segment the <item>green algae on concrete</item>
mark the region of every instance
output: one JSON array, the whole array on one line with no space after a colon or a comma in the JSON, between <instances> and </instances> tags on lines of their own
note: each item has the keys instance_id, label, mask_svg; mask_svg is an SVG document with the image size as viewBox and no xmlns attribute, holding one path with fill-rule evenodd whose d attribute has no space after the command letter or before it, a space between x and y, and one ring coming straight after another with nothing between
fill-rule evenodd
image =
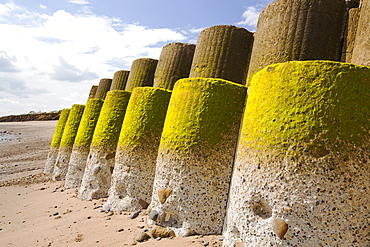
<instances>
[{"instance_id":1,"label":"green algae on concrete","mask_svg":"<svg viewBox=\"0 0 370 247\"><path fill-rule=\"evenodd\" d=\"M55 163L53 176L52 178L56 181L63 180L68 170L68 166L74 142L78 129L84 111L85 105L76 104L72 106L65 126L62 138L60 143L58 155Z\"/></svg>"},{"instance_id":2,"label":"green algae on concrete","mask_svg":"<svg viewBox=\"0 0 370 247\"><path fill-rule=\"evenodd\" d=\"M54 166L57 158L60 143L66 123L69 115L70 109L67 108L62 110L58 121L56 126L52 140L50 146L50 148L44 170L45 175L46 174L52 174L54 170Z\"/></svg>"},{"instance_id":3,"label":"green algae on concrete","mask_svg":"<svg viewBox=\"0 0 370 247\"><path fill-rule=\"evenodd\" d=\"M87 161L86 162L86 168L82 180L78 196L80 199L89 200L108 196L108 190L110 186L112 173L113 170L117 144L122 124L125 114L127 106L131 93L123 90L115 90L107 93L107 96L102 107L101 111L94 133Z\"/></svg>"},{"instance_id":4,"label":"green algae on concrete","mask_svg":"<svg viewBox=\"0 0 370 247\"><path fill-rule=\"evenodd\" d=\"M131 92L136 87L153 86L154 80L154 74L157 66L158 60L149 58L141 58L133 61L128 79L126 85L125 90Z\"/></svg>"},{"instance_id":5,"label":"green algae on concrete","mask_svg":"<svg viewBox=\"0 0 370 247\"><path fill-rule=\"evenodd\" d=\"M370 171L369 167L370 133L370 68L351 64L325 61L297 61L270 65L255 74L252 79L235 161L230 191L227 215L223 236L225 246L234 246L238 241L243 246L319 246L323 244L330 246L365 246L369 239L368 222L370 199Z\"/></svg>"},{"instance_id":6,"label":"green algae on concrete","mask_svg":"<svg viewBox=\"0 0 370 247\"><path fill-rule=\"evenodd\" d=\"M109 91L112 83L112 79L103 78L105 79L101 79L98 86L95 96L95 98L104 100L108 91Z\"/></svg>"},{"instance_id":7,"label":"green algae on concrete","mask_svg":"<svg viewBox=\"0 0 370 247\"><path fill-rule=\"evenodd\" d=\"M194 234L221 234L226 214L226 208L231 175L238 137L240 124L246 98L247 88L242 85L221 79L207 78L186 78L176 82L169 104L159 147L150 208L158 215L150 224L160 225L176 232L176 236L186 236ZM164 189L172 192L164 201L161 195Z\"/></svg>"},{"instance_id":8,"label":"green algae on concrete","mask_svg":"<svg viewBox=\"0 0 370 247\"><path fill-rule=\"evenodd\" d=\"M121 90L116 90L108 92L107 97L103 105L95 130L92 141L91 146L93 148L105 147L111 145L116 146L118 141L121 128L123 120L131 93Z\"/></svg>"},{"instance_id":9,"label":"green algae on concrete","mask_svg":"<svg viewBox=\"0 0 370 247\"><path fill-rule=\"evenodd\" d=\"M103 100L99 99L89 99L86 104L84 112L82 116L80 124L74 143L74 148L77 147L89 147L91 143L93 136L94 131L98 120L103 103Z\"/></svg>"},{"instance_id":10,"label":"green algae on concrete","mask_svg":"<svg viewBox=\"0 0 370 247\"><path fill-rule=\"evenodd\" d=\"M170 91L158 88L144 87L138 87L133 90L127 109L119 139L115 161L115 165L112 177L112 181L109 193L108 202L104 205L103 210L118 211L130 211L142 209L144 207L139 203L144 201L149 203L152 195L152 187L155 175L156 161L160 139L171 93Z\"/></svg>"},{"instance_id":11,"label":"green algae on concrete","mask_svg":"<svg viewBox=\"0 0 370 247\"><path fill-rule=\"evenodd\" d=\"M307 61L305 62L293 62L270 65L259 72L253 77L244 120L241 141L245 146L256 149L278 149L291 154L298 154L302 152L321 153L334 152L339 148L343 150L342 144L353 143L345 146L347 150L355 146L359 146L368 135L369 112L370 100L369 84L370 80L369 68L350 64L324 61ZM293 98L296 100L280 100L285 98Z\"/></svg>"},{"instance_id":12,"label":"green algae on concrete","mask_svg":"<svg viewBox=\"0 0 370 247\"><path fill-rule=\"evenodd\" d=\"M162 133L163 125L167 110L169 100L171 95L170 91L164 89L147 87L139 87L134 89L128 105L127 110L120 135L118 145L118 147L124 147L126 146L132 148L139 145L145 144L149 144L149 146L158 146L161 133Z\"/></svg>"},{"instance_id":13,"label":"green algae on concrete","mask_svg":"<svg viewBox=\"0 0 370 247\"><path fill-rule=\"evenodd\" d=\"M188 79L182 79L178 81L172 94L169 109L166 117L166 121L162 136L161 146L173 150L185 150L194 146L200 147L204 145L210 147L217 146L230 132L235 131L230 127L239 121L238 114L236 109L240 110L240 102L244 102L246 95L246 90L244 86L221 79L203 78L192 78Z\"/></svg>"},{"instance_id":14,"label":"green algae on concrete","mask_svg":"<svg viewBox=\"0 0 370 247\"><path fill-rule=\"evenodd\" d=\"M130 71L126 70L119 70L114 73L113 80L111 86L110 91L117 90L124 90L126 86L127 81L129 76Z\"/></svg>"},{"instance_id":15,"label":"green algae on concrete","mask_svg":"<svg viewBox=\"0 0 370 247\"><path fill-rule=\"evenodd\" d=\"M77 132L69 162L68 169L65 180L65 188L75 188L80 186L82 178L86 165L86 161L88 157L90 146L94 132L100 113L103 104L103 100L99 99L89 99L86 104L84 112L81 119L80 125Z\"/></svg>"}]
</instances>

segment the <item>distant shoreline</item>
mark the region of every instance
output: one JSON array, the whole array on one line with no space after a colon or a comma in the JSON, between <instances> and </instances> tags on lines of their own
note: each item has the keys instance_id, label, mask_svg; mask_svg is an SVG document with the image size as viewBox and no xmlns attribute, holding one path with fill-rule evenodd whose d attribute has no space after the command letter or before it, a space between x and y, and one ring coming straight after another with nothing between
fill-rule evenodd
<instances>
[{"instance_id":1,"label":"distant shoreline","mask_svg":"<svg viewBox=\"0 0 370 247\"><path fill-rule=\"evenodd\" d=\"M60 110L59 112L53 113L43 113L29 114L13 115L0 117L0 122L16 122L35 121L43 121L58 120L60 115Z\"/></svg>"}]
</instances>

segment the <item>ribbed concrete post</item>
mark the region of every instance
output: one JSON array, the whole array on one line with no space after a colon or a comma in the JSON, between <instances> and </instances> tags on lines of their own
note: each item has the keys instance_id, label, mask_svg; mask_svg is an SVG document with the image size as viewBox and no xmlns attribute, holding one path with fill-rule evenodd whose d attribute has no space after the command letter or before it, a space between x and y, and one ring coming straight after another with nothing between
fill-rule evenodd
<instances>
[{"instance_id":1,"label":"ribbed concrete post","mask_svg":"<svg viewBox=\"0 0 370 247\"><path fill-rule=\"evenodd\" d=\"M95 98L96 92L98 88L98 86L97 85L93 85L90 90L88 99L90 99Z\"/></svg>"},{"instance_id":2,"label":"ribbed concrete post","mask_svg":"<svg viewBox=\"0 0 370 247\"><path fill-rule=\"evenodd\" d=\"M90 148L90 152L87 159L86 166L78 196L80 199L89 200L108 196L108 192L111 182L111 177L113 170L117 143L123 120L131 93L121 90L115 90L107 93L107 96L102 107L101 111L94 133Z\"/></svg>"},{"instance_id":3,"label":"ribbed concrete post","mask_svg":"<svg viewBox=\"0 0 370 247\"><path fill-rule=\"evenodd\" d=\"M101 79L98 86L95 96L95 98L104 100L108 91L109 91L112 83L112 79L108 79L104 78L106 79Z\"/></svg>"},{"instance_id":4,"label":"ribbed concrete post","mask_svg":"<svg viewBox=\"0 0 370 247\"><path fill-rule=\"evenodd\" d=\"M115 164L111 186L109 190L109 197L107 203L103 206L103 210L118 211L133 211L145 208L149 205L152 194L152 187L154 180L158 150L161 135L169 101L171 95L170 91L158 88L146 87L138 87L133 90L124 120L118 143Z\"/></svg>"},{"instance_id":5,"label":"ribbed concrete post","mask_svg":"<svg viewBox=\"0 0 370 247\"><path fill-rule=\"evenodd\" d=\"M57 158L54 166L54 170L52 179L55 181L64 180L68 169L68 166L74 142L85 106L78 104L74 104L71 109L64 129L62 139L61 139Z\"/></svg>"},{"instance_id":6,"label":"ribbed concrete post","mask_svg":"<svg viewBox=\"0 0 370 247\"><path fill-rule=\"evenodd\" d=\"M69 162L68 169L65 179L65 188L75 188L80 187L83 175L85 170L86 162L90 150L90 146L94 132L100 113L103 104L103 100L99 99L89 99L86 104L84 112L81 119L80 125L77 132Z\"/></svg>"},{"instance_id":7,"label":"ribbed concrete post","mask_svg":"<svg viewBox=\"0 0 370 247\"><path fill-rule=\"evenodd\" d=\"M233 174L228 206L224 246L367 246L369 242L370 169L369 157L370 143L370 68L335 62L323 61L296 61L269 66L254 75L249 91Z\"/></svg>"},{"instance_id":8,"label":"ribbed concrete post","mask_svg":"<svg viewBox=\"0 0 370 247\"><path fill-rule=\"evenodd\" d=\"M351 63L352 59L352 55L354 47L357 29L359 17L359 8L351 8L353 9L349 9L348 13L347 24L343 46L342 56L341 61L344 62Z\"/></svg>"},{"instance_id":9,"label":"ribbed concrete post","mask_svg":"<svg viewBox=\"0 0 370 247\"><path fill-rule=\"evenodd\" d=\"M270 64L296 60L327 60L340 61L342 46L342 37L346 16L346 5L344 0L294 0L290 1L282 0L276 0L264 8L259 17L254 43L248 74L248 80L247 85L255 73Z\"/></svg>"},{"instance_id":10,"label":"ribbed concrete post","mask_svg":"<svg viewBox=\"0 0 370 247\"><path fill-rule=\"evenodd\" d=\"M229 25L220 25L208 28L202 31L199 35L191 68L189 77L192 78L198 77L211 78L220 78L241 84L245 84L253 42L253 34L242 28Z\"/></svg>"},{"instance_id":11,"label":"ribbed concrete post","mask_svg":"<svg viewBox=\"0 0 370 247\"><path fill-rule=\"evenodd\" d=\"M117 90L124 90L126 86L127 81L129 76L130 71L126 70L119 70L114 73L112 84L110 90L110 91Z\"/></svg>"},{"instance_id":12,"label":"ribbed concrete post","mask_svg":"<svg viewBox=\"0 0 370 247\"><path fill-rule=\"evenodd\" d=\"M180 79L175 85L170 101L160 143L150 212L151 224L155 223L175 231L177 236L185 236L193 234L220 234L223 226L231 174L241 118L246 96L246 87L222 79L200 78Z\"/></svg>"},{"instance_id":13,"label":"ribbed concrete post","mask_svg":"<svg viewBox=\"0 0 370 247\"><path fill-rule=\"evenodd\" d=\"M356 35L352 58L351 62L359 65L370 66L370 0L361 0L360 14Z\"/></svg>"},{"instance_id":14,"label":"ribbed concrete post","mask_svg":"<svg viewBox=\"0 0 370 247\"><path fill-rule=\"evenodd\" d=\"M148 58L141 58L133 61L130 72L127 82L125 90L131 92L136 87L154 86L153 85L154 79L154 75L158 61L159 60Z\"/></svg>"},{"instance_id":15,"label":"ribbed concrete post","mask_svg":"<svg viewBox=\"0 0 370 247\"><path fill-rule=\"evenodd\" d=\"M50 146L50 148L44 170L45 175L46 174L53 174L54 168L55 163L58 155L60 143L67 120L69 115L70 109L63 109L61 112L59 119L56 126Z\"/></svg>"},{"instance_id":16,"label":"ribbed concrete post","mask_svg":"<svg viewBox=\"0 0 370 247\"><path fill-rule=\"evenodd\" d=\"M171 43L163 47L161 53L155 73L154 78L154 87L162 88L172 90L174 85L176 81L180 79L189 77L190 70L194 54L195 48L195 44L175 43Z\"/></svg>"}]
</instances>

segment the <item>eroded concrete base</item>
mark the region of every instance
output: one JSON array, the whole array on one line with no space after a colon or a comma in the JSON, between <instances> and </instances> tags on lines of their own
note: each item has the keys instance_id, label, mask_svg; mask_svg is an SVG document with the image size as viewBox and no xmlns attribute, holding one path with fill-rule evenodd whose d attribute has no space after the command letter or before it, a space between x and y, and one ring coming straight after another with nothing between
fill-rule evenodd
<instances>
[{"instance_id":1,"label":"eroded concrete base","mask_svg":"<svg viewBox=\"0 0 370 247\"><path fill-rule=\"evenodd\" d=\"M104 210L117 211L133 211L145 208L149 205L151 200L156 166L156 153L152 152L145 148L141 148L141 150L136 149L131 151L117 150L115 165L113 173L111 187L109 190L109 196L107 202L103 208Z\"/></svg>"},{"instance_id":2,"label":"eroded concrete base","mask_svg":"<svg viewBox=\"0 0 370 247\"><path fill-rule=\"evenodd\" d=\"M315 158L304 156L297 159L289 159L264 152L258 156L252 151L244 150L245 156L237 159L233 175L227 214L224 246L231 247L238 243L238 246L367 246L369 242L369 227L370 183L369 154L359 148L357 154L342 154Z\"/></svg>"},{"instance_id":3,"label":"eroded concrete base","mask_svg":"<svg viewBox=\"0 0 370 247\"><path fill-rule=\"evenodd\" d=\"M178 155L174 153L170 154L163 150L159 152L151 205L150 219L156 218L155 221L151 220L149 224L158 224L176 232L176 236L186 236L194 234L221 234L226 214L226 207L231 176L233 157L234 150L226 148L227 144L222 151L215 149L211 152L204 150L195 150L186 154Z\"/></svg>"},{"instance_id":4,"label":"eroded concrete base","mask_svg":"<svg viewBox=\"0 0 370 247\"><path fill-rule=\"evenodd\" d=\"M108 191L111 184L111 178L114 167L115 151L109 150L97 150L91 149L86 164L86 168L84 174L78 196L81 199L85 200L89 200L101 198L108 196Z\"/></svg>"},{"instance_id":5,"label":"eroded concrete base","mask_svg":"<svg viewBox=\"0 0 370 247\"><path fill-rule=\"evenodd\" d=\"M50 151L49 149L47 160L45 165L44 172L46 174L53 174L54 170L55 162L56 162L59 150L59 148L56 148L50 147Z\"/></svg>"},{"instance_id":6,"label":"eroded concrete base","mask_svg":"<svg viewBox=\"0 0 370 247\"><path fill-rule=\"evenodd\" d=\"M67 172L70 158L72 150L72 147L61 147L60 149L59 147L59 152L55 163L54 170L52 178L55 181L59 181L64 180Z\"/></svg>"},{"instance_id":7,"label":"eroded concrete base","mask_svg":"<svg viewBox=\"0 0 370 247\"><path fill-rule=\"evenodd\" d=\"M87 160L90 150L88 147L82 147L80 148L74 148L71 155L67 173L66 175L64 188L77 188L81 186L82 179L84 174Z\"/></svg>"}]
</instances>

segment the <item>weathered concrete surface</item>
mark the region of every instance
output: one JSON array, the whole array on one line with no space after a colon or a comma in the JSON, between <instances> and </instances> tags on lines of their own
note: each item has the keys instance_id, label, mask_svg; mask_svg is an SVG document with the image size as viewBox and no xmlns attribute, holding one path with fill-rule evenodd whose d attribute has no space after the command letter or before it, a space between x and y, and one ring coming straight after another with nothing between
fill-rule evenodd
<instances>
[{"instance_id":1,"label":"weathered concrete surface","mask_svg":"<svg viewBox=\"0 0 370 247\"><path fill-rule=\"evenodd\" d=\"M154 83L153 87L163 88L165 89L172 90L174 85L176 81L182 78L187 78L189 75L195 49L195 44L176 43L172 43L163 47L161 53L155 73L154 78Z\"/></svg>"},{"instance_id":2,"label":"weathered concrete surface","mask_svg":"<svg viewBox=\"0 0 370 247\"><path fill-rule=\"evenodd\" d=\"M95 98L95 97L98 87L97 85L93 85L90 90L88 98L89 99Z\"/></svg>"},{"instance_id":3,"label":"weathered concrete surface","mask_svg":"<svg viewBox=\"0 0 370 247\"><path fill-rule=\"evenodd\" d=\"M70 111L71 110L67 108L62 110L58 122L56 126L50 146L50 148L45 166L44 171L45 174L53 174L54 170L54 166L58 155L59 150L60 142L62 138L64 130Z\"/></svg>"},{"instance_id":4,"label":"weathered concrete surface","mask_svg":"<svg viewBox=\"0 0 370 247\"><path fill-rule=\"evenodd\" d=\"M127 81L129 76L130 71L126 70L119 70L114 73L112 84L110 90L110 91L117 90L124 90L126 86Z\"/></svg>"},{"instance_id":5,"label":"weathered concrete surface","mask_svg":"<svg viewBox=\"0 0 370 247\"><path fill-rule=\"evenodd\" d=\"M55 182L56 181L64 180L66 174L68 170L68 165L74 142L78 129L83 113L85 105L74 104L71 109L64 129L62 138L60 142L59 150L57 158L54 166L54 170L52 178Z\"/></svg>"},{"instance_id":6,"label":"weathered concrete surface","mask_svg":"<svg viewBox=\"0 0 370 247\"><path fill-rule=\"evenodd\" d=\"M133 92L131 91L136 87L153 86L154 80L154 75L158 61L159 60L148 58L142 58L134 60L131 66L130 72L126 85L125 90L129 92Z\"/></svg>"},{"instance_id":7,"label":"weathered concrete surface","mask_svg":"<svg viewBox=\"0 0 370 247\"><path fill-rule=\"evenodd\" d=\"M161 225L176 232L176 236L185 236L195 234L217 234L221 233L226 211L226 205L232 168L238 135L240 121L246 95L246 87L222 79L200 78L180 79L175 85L170 101L159 147L156 172L154 181L150 214L151 224Z\"/></svg>"},{"instance_id":8,"label":"weathered concrete surface","mask_svg":"<svg viewBox=\"0 0 370 247\"><path fill-rule=\"evenodd\" d=\"M370 123L370 68L349 64L325 61L307 61L303 62L293 62L271 65L257 73L253 78L248 93L248 100L244 117L233 174L227 213L224 246L231 247L239 241L241 246L367 246L369 241L370 169L369 137Z\"/></svg>"},{"instance_id":9,"label":"weathered concrete surface","mask_svg":"<svg viewBox=\"0 0 370 247\"><path fill-rule=\"evenodd\" d=\"M253 44L253 34L242 28L229 25L219 25L204 29L199 35L189 76L191 78L201 77L208 78L220 78L241 84L245 84L245 79L247 74L251 51Z\"/></svg>"},{"instance_id":10,"label":"weathered concrete surface","mask_svg":"<svg viewBox=\"0 0 370 247\"><path fill-rule=\"evenodd\" d=\"M114 163L117 144L123 120L131 93L121 90L115 90L107 93L107 96L102 107L92 140L84 174L82 180L78 196L80 199L89 200L108 196L108 192L111 182L111 178L114 167Z\"/></svg>"},{"instance_id":11,"label":"weathered concrete surface","mask_svg":"<svg viewBox=\"0 0 370 247\"><path fill-rule=\"evenodd\" d=\"M65 179L65 188L75 188L80 187L82 178L85 170L86 162L89 153L90 147L94 132L100 113L103 104L103 100L99 99L89 99L86 104L84 112L82 116L80 124L77 132L69 162L68 169Z\"/></svg>"},{"instance_id":12,"label":"weathered concrete surface","mask_svg":"<svg viewBox=\"0 0 370 247\"><path fill-rule=\"evenodd\" d=\"M356 36L351 62L359 65L370 66L370 0L362 0L360 8L360 16L358 21L358 25L357 29Z\"/></svg>"},{"instance_id":13,"label":"weathered concrete surface","mask_svg":"<svg viewBox=\"0 0 370 247\"><path fill-rule=\"evenodd\" d=\"M104 100L108 91L109 91L112 83L112 79L111 79L103 78L105 79L101 79L98 86L95 96L96 99L100 99Z\"/></svg>"},{"instance_id":14,"label":"weathered concrete surface","mask_svg":"<svg viewBox=\"0 0 370 247\"><path fill-rule=\"evenodd\" d=\"M342 55L341 61L344 62L351 63L352 59L352 55L355 43L357 29L359 17L359 12L360 14L359 8L353 8L349 10L348 14L346 31L345 32L345 39L344 39Z\"/></svg>"},{"instance_id":15,"label":"weathered concrete surface","mask_svg":"<svg viewBox=\"0 0 370 247\"><path fill-rule=\"evenodd\" d=\"M344 0L294 0L290 1L282 0L276 0L264 8L259 17L251 59L248 74L247 85L255 73L270 64L296 60L327 60L340 61L342 48L342 37L346 19L346 5Z\"/></svg>"},{"instance_id":16,"label":"weathered concrete surface","mask_svg":"<svg viewBox=\"0 0 370 247\"><path fill-rule=\"evenodd\" d=\"M133 211L142 209L150 203L152 194L152 187L154 180L158 150L161 135L169 101L171 95L170 91L158 88L146 87L134 88L130 99L118 142L112 181L107 202L104 206L102 210L119 211Z\"/></svg>"}]
</instances>

